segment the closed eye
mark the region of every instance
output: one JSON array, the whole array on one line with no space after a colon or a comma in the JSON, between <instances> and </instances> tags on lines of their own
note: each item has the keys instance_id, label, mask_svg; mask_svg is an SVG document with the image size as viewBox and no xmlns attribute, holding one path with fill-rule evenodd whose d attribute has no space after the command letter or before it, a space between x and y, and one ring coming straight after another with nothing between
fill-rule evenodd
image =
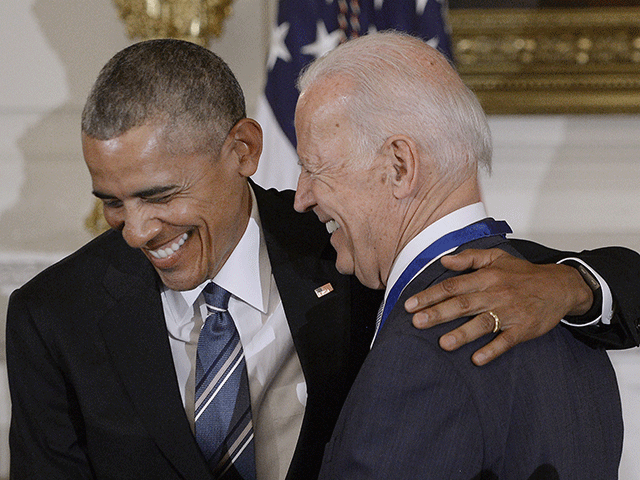
<instances>
[{"instance_id":1,"label":"closed eye","mask_svg":"<svg viewBox=\"0 0 640 480\"><path fill-rule=\"evenodd\" d=\"M121 201L117 199L103 199L105 198L101 199L104 207L109 208L119 208L123 205Z\"/></svg>"},{"instance_id":2,"label":"closed eye","mask_svg":"<svg viewBox=\"0 0 640 480\"><path fill-rule=\"evenodd\" d=\"M143 197L142 200L148 203L157 204L161 204L168 203L173 197L173 195L163 195L161 196Z\"/></svg>"},{"instance_id":3,"label":"closed eye","mask_svg":"<svg viewBox=\"0 0 640 480\"><path fill-rule=\"evenodd\" d=\"M115 197L110 196L96 191L92 192L102 203L104 207L109 208L120 208L123 204L121 200Z\"/></svg>"},{"instance_id":4,"label":"closed eye","mask_svg":"<svg viewBox=\"0 0 640 480\"><path fill-rule=\"evenodd\" d=\"M166 203L172 199L178 190L178 187L174 185L169 185L167 186L155 187L143 190L135 193L134 196L137 197L146 202L149 203L159 204Z\"/></svg>"},{"instance_id":5,"label":"closed eye","mask_svg":"<svg viewBox=\"0 0 640 480\"><path fill-rule=\"evenodd\" d=\"M302 163L299 159L298 164L301 169L301 173L306 176L311 177L315 176L314 175L314 171L313 173L311 169L310 171L309 165L305 163Z\"/></svg>"}]
</instances>

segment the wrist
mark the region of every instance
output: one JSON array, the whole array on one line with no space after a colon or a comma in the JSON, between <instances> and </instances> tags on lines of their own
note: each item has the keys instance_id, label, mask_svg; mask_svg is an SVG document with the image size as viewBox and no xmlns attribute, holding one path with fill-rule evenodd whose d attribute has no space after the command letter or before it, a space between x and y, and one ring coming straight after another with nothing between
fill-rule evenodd
<instances>
[{"instance_id":1,"label":"wrist","mask_svg":"<svg viewBox=\"0 0 640 480\"><path fill-rule=\"evenodd\" d=\"M573 292L577 295L574 304L567 314L566 319L570 324L590 324L595 319L600 318L602 307L602 291L600 283L591 272L591 271L578 261L570 260L566 260L561 262L573 270L572 275Z\"/></svg>"}]
</instances>

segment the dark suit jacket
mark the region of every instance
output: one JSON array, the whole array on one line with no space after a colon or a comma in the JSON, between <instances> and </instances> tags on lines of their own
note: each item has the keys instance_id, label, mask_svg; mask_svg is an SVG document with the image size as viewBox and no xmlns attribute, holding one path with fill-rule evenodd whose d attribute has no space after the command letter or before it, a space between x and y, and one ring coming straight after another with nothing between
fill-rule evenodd
<instances>
[{"instance_id":1,"label":"dark suit jacket","mask_svg":"<svg viewBox=\"0 0 640 480\"><path fill-rule=\"evenodd\" d=\"M11 452L11 478L66 479L78 478L123 479L213 479L191 432L180 397L162 309L158 276L141 252L128 247L119 233L111 230L41 274L11 295L7 325L7 359L12 397ZM288 479L315 479L323 452L344 399L368 348L381 293L366 290L352 277L341 276L334 268L335 258L326 230L313 214L296 214L292 208L292 192L281 194L254 186L272 267L307 384L308 399L300 437L288 475ZM313 289L330 282L335 291L318 299Z\"/></svg>"},{"instance_id":2,"label":"dark suit jacket","mask_svg":"<svg viewBox=\"0 0 640 480\"><path fill-rule=\"evenodd\" d=\"M483 368L474 367L470 355L489 339L474 342L453 353L447 353L438 346L438 338L451 328L451 324L421 331L414 328L402 305L409 296L452 275L437 262L422 273L408 286L383 326L348 396L325 454L319 479L385 479L507 479L616 479L623 438L621 408L615 375L605 351L593 349L578 341L565 328L556 328L547 335L520 345ZM482 248L501 247L513 253L507 241L498 236L471 242L464 247Z\"/></svg>"}]
</instances>

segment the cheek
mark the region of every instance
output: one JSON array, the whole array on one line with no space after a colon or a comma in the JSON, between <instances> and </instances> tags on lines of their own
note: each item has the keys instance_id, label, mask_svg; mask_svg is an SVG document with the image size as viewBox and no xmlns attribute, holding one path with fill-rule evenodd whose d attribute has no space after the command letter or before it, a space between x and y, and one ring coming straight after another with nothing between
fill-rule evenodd
<instances>
[{"instance_id":1,"label":"cheek","mask_svg":"<svg viewBox=\"0 0 640 480\"><path fill-rule=\"evenodd\" d=\"M158 212L159 218L165 223L176 226L182 227L202 229L203 225L206 230L207 218L211 216L211 206L207 209L205 204L200 201L195 201L192 199L176 199L162 209L163 210Z\"/></svg>"},{"instance_id":2,"label":"cheek","mask_svg":"<svg viewBox=\"0 0 640 480\"><path fill-rule=\"evenodd\" d=\"M198 205L194 206L193 202L186 201L182 201L178 200L172 202L165 211L165 215L169 216L181 221L188 221L189 217L194 217L194 212L198 211Z\"/></svg>"},{"instance_id":3,"label":"cheek","mask_svg":"<svg viewBox=\"0 0 640 480\"><path fill-rule=\"evenodd\" d=\"M336 251L339 261L343 263L346 262L351 263L356 256L355 245L353 240L344 228L340 228L331 236L331 243Z\"/></svg>"},{"instance_id":4,"label":"cheek","mask_svg":"<svg viewBox=\"0 0 640 480\"><path fill-rule=\"evenodd\" d=\"M212 248L217 251L227 249L229 243L233 242L238 232L237 222L239 218L229 214L232 213L226 209L210 208L208 212L199 211L197 217L192 217L193 224L198 230L203 242L207 247Z\"/></svg>"},{"instance_id":5,"label":"cheek","mask_svg":"<svg viewBox=\"0 0 640 480\"><path fill-rule=\"evenodd\" d=\"M366 213L360 210L359 207L355 207L352 214L343 216L345 224L344 227L344 234L352 245L356 245L360 246L369 244L370 237L369 218Z\"/></svg>"}]
</instances>

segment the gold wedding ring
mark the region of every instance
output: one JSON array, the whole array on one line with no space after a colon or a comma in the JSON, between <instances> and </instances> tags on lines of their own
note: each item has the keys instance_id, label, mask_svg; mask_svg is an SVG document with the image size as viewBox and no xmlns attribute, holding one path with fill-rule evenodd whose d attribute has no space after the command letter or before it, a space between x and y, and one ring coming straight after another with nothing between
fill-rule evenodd
<instances>
[{"instance_id":1,"label":"gold wedding ring","mask_svg":"<svg viewBox=\"0 0 640 480\"><path fill-rule=\"evenodd\" d=\"M501 323L499 318L493 311L489 311L487 312L494 320L494 327L492 333L497 333L501 328Z\"/></svg>"}]
</instances>

